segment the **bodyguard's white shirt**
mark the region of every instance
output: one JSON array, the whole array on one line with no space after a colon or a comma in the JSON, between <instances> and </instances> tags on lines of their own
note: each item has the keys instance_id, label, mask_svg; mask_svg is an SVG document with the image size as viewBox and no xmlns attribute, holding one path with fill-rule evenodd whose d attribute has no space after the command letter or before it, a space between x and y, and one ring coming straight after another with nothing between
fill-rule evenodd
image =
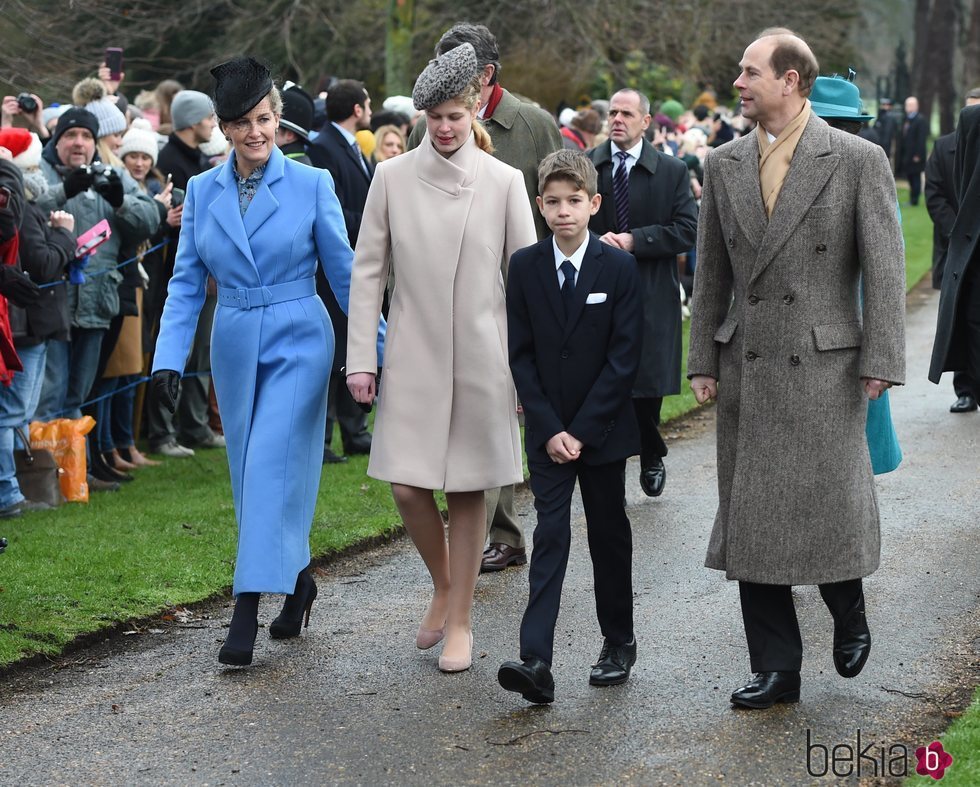
<instances>
[{"instance_id":1,"label":"bodyguard's white shirt","mask_svg":"<svg viewBox=\"0 0 980 787\"><path fill-rule=\"evenodd\" d=\"M622 151L627 153L627 157L624 163L627 168L627 175L629 175L633 167L637 162L642 150L642 145L643 139L642 138L632 147L626 151ZM617 155L621 150L614 142L610 142L612 158L615 166L614 173L620 165L620 160Z\"/></svg>"}]
</instances>

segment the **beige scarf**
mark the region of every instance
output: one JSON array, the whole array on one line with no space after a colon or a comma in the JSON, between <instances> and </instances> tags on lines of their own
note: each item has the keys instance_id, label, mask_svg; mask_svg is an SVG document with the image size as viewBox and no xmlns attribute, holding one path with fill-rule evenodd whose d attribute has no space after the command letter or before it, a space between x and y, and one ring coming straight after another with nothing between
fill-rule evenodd
<instances>
[{"instance_id":1,"label":"beige scarf","mask_svg":"<svg viewBox=\"0 0 980 787\"><path fill-rule=\"evenodd\" d=\"M757 136L760 154L760 180L762 194L768 216L771 217L784 182L788 174L793 156L811 114L811 101L806 100L802 111L788 124L774 141L770 142L767 133L760 123L757 127Z\"/></svg>"}]
</instances>

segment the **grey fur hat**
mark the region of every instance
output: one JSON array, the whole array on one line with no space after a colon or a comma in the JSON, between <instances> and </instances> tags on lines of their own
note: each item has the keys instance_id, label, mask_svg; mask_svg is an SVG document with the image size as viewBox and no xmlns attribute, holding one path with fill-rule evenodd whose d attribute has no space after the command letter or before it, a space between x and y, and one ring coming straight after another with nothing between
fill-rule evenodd
<instances>
[{"instance_id":1,"label":"grey fur hat","mask_svg":"<svg viewBox=\"0 0 980 787\"><path fill-rule=\"evenodd\" d=\"M427 66L419 76L413 89L412 99L417 110L426 110L457 97L478 73L479 68L474 47L467 42L431 60Z\"/></svg>"}]
</instances>

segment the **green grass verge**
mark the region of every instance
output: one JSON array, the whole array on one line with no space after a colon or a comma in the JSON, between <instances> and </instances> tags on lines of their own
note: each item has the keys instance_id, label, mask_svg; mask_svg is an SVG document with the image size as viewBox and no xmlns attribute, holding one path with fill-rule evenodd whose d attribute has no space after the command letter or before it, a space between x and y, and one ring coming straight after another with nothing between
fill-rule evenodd
<instances>
[{"instance_id":1,"label":"green grass verge","mask_svg":"<svg viewBox=\"0 0 980 787\"><path fill-rule=\"evenodd\" d=\"M169 460L161 467L141 470L136 481L114 494L94 495L88 505L68 504L54 511L36 513L0 523L0 533L10 541L8 552L0 557L0 666L36 654L55 654L75 638L132 618L151 615L170 607L193 603L230 587L236 534L227 465L223 451L199 451L193 459ZM398 519L387 485L365 477L366 457L353 457L347 464L325 466L311 540L314 555L335 552L398 528ZM931 225L923 205L913 209L903 205L909 287L929 270L931 257ZM685 378L689 323L684 323L681 395L666 398L662 414L666 422L696 407ZM907 191L899 199L907 202Z\"/></svg>"},{"instance_id":2,"label":"green grass verge","mask_svg":"<svg viewBox=\"0 0 980 787\"><path fill-rule=\"evenodd\" d=\"M940 738L944 748L953 758L953 763L945 772L941 782L944 787L976 787L980 782L980 690L978 690L972 703L964 714ZM938 784L932 777L916 775L905 781L910 785ZM917 761L910 751L910 770L914 770Z\"/></svg>"},{"instance_id":3,"label":"green grass verge","mask_svg":"<svg viewBox=\"0 0 980 787\"><path fill-rule=\"evenodd\" d=\"M237 535L225 451L198 451L194 458L167 460L164 466L137 471L138 479L116 493L93 494L88 504L67 504L55 510L3 521L0 530L11 546L0 558L0 666L37 653L54 654L78 636L133 618L204 599L231 585ZM352 457L347 464L325 466L311 538L314 555L328 554L378 535L388 534L400 527L387 485L365 477L366 457Z\"/></svg>"},{"instance_id":4,"label":"green grass verge","mask_svg":"<svg viewBox=\"0 0 980 787\"><path fill-rule=\"evenodd\" d=\"M932 268L932 251L933 225L926 208L924 198L914 208L908 204L908 187L899 187L898 193L902 218L902 224L906 247L906 278L907 290L911 290Z\"/></svg>"}]
</instances>

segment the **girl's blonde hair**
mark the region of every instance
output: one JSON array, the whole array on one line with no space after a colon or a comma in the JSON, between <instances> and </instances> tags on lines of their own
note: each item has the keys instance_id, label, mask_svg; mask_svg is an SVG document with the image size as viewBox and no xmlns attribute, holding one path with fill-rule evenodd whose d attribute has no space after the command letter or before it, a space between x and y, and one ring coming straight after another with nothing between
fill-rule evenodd
<instances>
[{"instance_id":1,"label":"girl's blonde hair","mask_svg":"<svg viewBox=\"0 0 980 787\"><path fill-rule=\"evenodd\" d=\"M455 99L475 114L472 125L476 144L480 149L489 154L494 153L494 147L490 136L482 123L475 115L479 108L480 97L482 89L481 74L478 73Z\"/></svg>"}]
</instances>

